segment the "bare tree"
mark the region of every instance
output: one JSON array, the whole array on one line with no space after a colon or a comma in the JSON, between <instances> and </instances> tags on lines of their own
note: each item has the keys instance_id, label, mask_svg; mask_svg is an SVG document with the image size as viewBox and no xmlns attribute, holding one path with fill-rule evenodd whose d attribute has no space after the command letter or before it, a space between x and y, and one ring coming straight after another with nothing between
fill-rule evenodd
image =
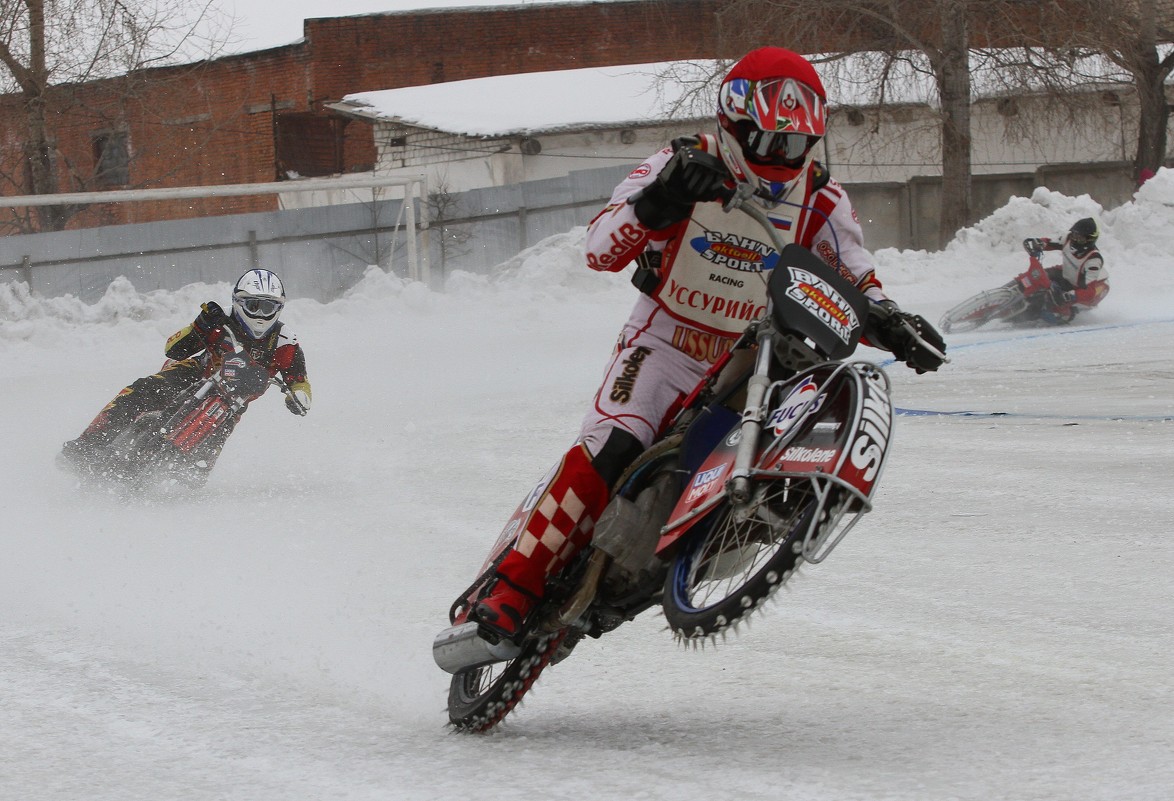
<instances>
[{"instance_id":1,"label":"bare tree","mask_svg":"<svg viewBox=\"0 0 1174 801\"><path fill-rule=\"evenodd\" d=\"M1053 111L1075 121L1088 115L1088 94L1099 89L1114 98L1122 85L1132 86L1136 93L1137 137L1133 160L1135 180L1154 172L1166 162L1169 108L1164 84L1174 68L1174 53L1168 45L1174 41L1174 4L1167 0L1121 0L1112 4L1093 0L1054 0L1032 4L1031 24L1021 24L1015 30L1015 35L995 44L1003 45L977 51L988 81L998 82L1007 93L1026 92L1046 97Z\"/></svg>"},{"instance_id":2,"label":"bare tree","mask_svg":"<svg viewBox=\"0 0 1174 801\"><path fill-rule=\"evenodd\" d=\"M724 47L750 47L772 40L809 54L825 53L830 63L851 56L855 76L828 83L831 92L850 83L870 89L872 102L880 104L900 85L893 83L893 76L921 70L932 79L938 105L943 184L940 231L943 242L971 220L970 113L976 74L981 73L985 91L1000 81L1007 92L1034 92L1047 96L1058 113L1080 114L1090 89L1130 83L1136 90L1139 111L1134 176L1140 179L1165 164L1169 110L1164 83L1174 69L1174 2L1167 0L1011 0L802 0L729 0L719 14Z\"/></svg>"},{"instance_id":3,"label":"bare tree","mask_svg":"<svg viewBox=\"0 0 1174 801\"><path fill-rule=\"evenodd\" d=\"M1069 4L1076 18L1092 22L1075 28L1070 47L1051 48L1050 54L1061 63L1087 63L1092 56L1101 56L1124 71L1124 81L1133 83L1138 99L1138 135L1134 163L1134 177L1139 179L1158 170L1166 161L1169 107L1164 84L1174 68L1174 51L1166 45L1174 41L1174 5L1156 0L1118 0L1112 4L1090 0L1074 0ZM1075 81L1076 85L1089 78L1076 69Z\"/></svg>"},{"instance_id":4,"label":"bare tree","mask_svg":"<svg viewBox=\"0 0 1174 801\"><path fill-rule=\"evenodd\" d=\"M1114 27L1119 43L1117 47L1107 51L1106 55L1132 74L1140 100L1138 145L1135 160L1135 178L1140 178L1143 174L1156 172L1165 163L1167 147L1167 124L1169 117L1169 107L1165 91L1165 82L1174 67L1174 51L1168 51L1164 57L1160 53L1158 44L1174 41L1174 32L1170 27L1170 18L1159 19L1155 0L1136 0L1132 2L1119 3L1115 6Z\"/></svg>"},{"instance_id":5,"label":"bare tree","mask_svg":"<svg viewBox=\"0 0 1174 801\"><path fill-rule=\"evenodd\" d=\"M441 177L427 195L428 214L432 227L439 230L440 277L442 281L448 276L448 261L468 254L471 249L472 232L466 228L460 228L450 223L461 218L461 204L459 196L453 192L447 180Z\"/></svg>"},{"instance_id":6,"label":"bare tree","mask_svg":"<svg viewBox=\"0 0 1174 801\"><path fill-rule=\"evenodd\" d=\"M50 118L63 119L74 103L69 87L101 80L109 81L113 91L133 91L135 74L148 68L213 54L226 43L221 33L224 18L210 0L194 6L190 0L0 0L0 89L17 93L24 118L23 159L27 174L14 176L14 182L29 194L49 194L66 189L84 188L84 180L70 180L68 188L60 186L64 177L71 177L66 165L58 165L54 145L54 124ZM38 208L39 230L60 230L75 210L57 205ZM120 146L113 137L101 147ZM110 162L99 153L99 165Z\"/></svg>"},{"instance_id":7,"label":"bare tree","mask_svg":"<svg viewBox=\"0 0 1174 801\"><path fill-rule=\"evenodd\" d=\"M827 61L852 56L853 82L870 88L872 102L881 103L893 92L904 88L894 83L911 69L931 77L936 96L940 129L942 188L940 230L943 242L971 221L971 82L970 63L972 7L981 7L987 15L1001 3L975 0L872 0L730 0L719 14L724 46L754 47L764 41L777 42L809 54L825 53Z\"/></svg>"}]
</instances>

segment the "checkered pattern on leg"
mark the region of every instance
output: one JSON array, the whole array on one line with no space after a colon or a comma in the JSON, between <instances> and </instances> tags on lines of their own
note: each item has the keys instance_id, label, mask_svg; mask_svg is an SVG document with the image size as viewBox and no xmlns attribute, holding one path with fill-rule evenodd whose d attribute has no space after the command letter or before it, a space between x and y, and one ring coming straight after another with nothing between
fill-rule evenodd
<instances>
[{"instance_id":1,"label":"checkered pattern on leg","mask_svg":"<svg viewBox=\"0 0 1174 801\"><path fill-rule=\"evenodd\" d=\"M608 500L608 488L592 465L585 447L577 444L565 454L550 483L525 522L515 550L524 560L516 559L510 560L513 569L508 578L516 584L540 595L546 578L564 567L571 558L590 541L595 521L600 515Z\"/></svg>"}]
</instances>

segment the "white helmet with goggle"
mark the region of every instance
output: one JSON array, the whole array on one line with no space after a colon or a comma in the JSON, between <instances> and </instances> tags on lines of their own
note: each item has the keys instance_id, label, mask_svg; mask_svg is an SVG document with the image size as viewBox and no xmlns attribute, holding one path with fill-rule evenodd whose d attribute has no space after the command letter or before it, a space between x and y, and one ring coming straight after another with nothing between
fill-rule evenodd
<instances>
[{"instance_id":1,"label":"white helmet with goggle","mask_svg":"<svg viewBox=\"0 0 1174 801\"><path fill-rule=\"evenodd\" d=\"M232 315L254 339L259 339L267 335L275 326L286 301L285 291L281 281L276 274L267 270L255 269L247 272L239 278L233 290Z\"/></svg>"}]
</instances>

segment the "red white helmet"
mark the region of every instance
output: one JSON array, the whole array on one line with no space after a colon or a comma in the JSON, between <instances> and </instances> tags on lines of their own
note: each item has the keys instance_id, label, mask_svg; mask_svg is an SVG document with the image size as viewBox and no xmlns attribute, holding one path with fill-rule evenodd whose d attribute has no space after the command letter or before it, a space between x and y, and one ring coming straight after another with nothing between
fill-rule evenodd
<instances>
[{"instance_id":1,"label":"red white helmet","mask_svg":"<svg viewBox=\"0 0 1174 801\"><path fill-rule=\"evenodd\" d=\"M717 111L719 150L724 162L738 180L752 184L760 196L780 200L790 184L811 164L813 148L825 134L826 114L826 92L815 69L803 56L784 48L764 47L751 52L734 65L720 86Z\"/></svg>"},{"instance_id":2,"label":"red white helmet","mask_svg":"<svg viewBox=\"0 0 1174 801\"><path fill-rule=\"evenodd\" d=\"M286 297L282 283L277 275L267 270L255 269L247 272L238 279L233 291L233 316L254 339L260 339L270 332L277 322L286 301Z\"/></svg>"}]
</instances>

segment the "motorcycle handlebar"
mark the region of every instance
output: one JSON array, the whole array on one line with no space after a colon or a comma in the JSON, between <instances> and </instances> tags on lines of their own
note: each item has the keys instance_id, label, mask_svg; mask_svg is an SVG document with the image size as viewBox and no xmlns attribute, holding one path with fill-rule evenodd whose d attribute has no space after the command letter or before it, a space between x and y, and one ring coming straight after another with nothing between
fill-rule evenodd
<instances>
[{"instance_id":1,"label":"motorcycle handlebar","mask_svg":"<svg viewBox=\"0 0 1174 801\"><path fill-rule=\"evenodd\" d=\"M281 379L275 376L270 376L266 384L278 387L288 398L292 399L299 410L299 415L305 416L308 412L291 388ZM225 337L232 346L234 353L244 353L246 349L229 326L223 326L222 330ZM206 393L211 384L218 384L221 380L218 370L214 375L209 377L209 383L201 391L201 395Z\"/></svg>"},{"instance_id":2,"label":"motorcycle handlebar","mask_svg":"<svg viewBox=\"0 0 1174 801\"><path fill-rule=\"evenodd\" d=\"M723 195L723 209L728 212L737 209L755 219L768 235L777 252L781 253L785 245L763 210L753 204L746 203L754 194L754 188L739 181L733 189L725 188ZM947 364L950 360L944 352L925 340L918 330L906 320L902 319L902 324L919 346L924 348Z\"/></svg>"},{"instance_id":3,"label":"motorcycle handlebar","mask_svg":"<svg viewBox=\"0 0 1174 801\"><path fill-rule=\"evenodd\" d=\"M909 323L908 320L902 319L901 324L918 345L937 357L944 363L949 363L950 361L945 352L939 349L927 341L921 334L916 327Z\"/></svg>"}]
</instances>

